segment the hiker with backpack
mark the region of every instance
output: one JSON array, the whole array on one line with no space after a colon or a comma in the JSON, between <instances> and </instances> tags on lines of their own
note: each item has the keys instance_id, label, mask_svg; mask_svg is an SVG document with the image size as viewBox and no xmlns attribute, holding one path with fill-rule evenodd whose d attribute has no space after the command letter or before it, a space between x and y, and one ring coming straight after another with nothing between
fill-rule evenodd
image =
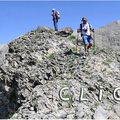
<instances>
[{"instance_id":1,"label":"hiker with backpack","mask_svg":"<svg viewBox=\"0 0 120 120\"><path fill-rule=\"evenodd\" d=\"M89 23L88 22L87 18L83 17L81 21L83 22L80 24L80 27L77 31L78 33L81 32L81 36L83 40L85 52L85 56L89 54L89 50L92 46L93 44L93 40L91 32L95 33L94 32L94 29L93 29L91 24Z\"/></svg>"},{"instance_id":2,"label":"hiker with backpack","mask_svg":"<svg viewBox=\"0 0 120 120\"><path fill-rule=\"evenodd\" d=\"M55 31L58 31L58 21L60 18L60 13L54 9L52 9L52 14L54 27Z\"/></svg>"}]
</instances>

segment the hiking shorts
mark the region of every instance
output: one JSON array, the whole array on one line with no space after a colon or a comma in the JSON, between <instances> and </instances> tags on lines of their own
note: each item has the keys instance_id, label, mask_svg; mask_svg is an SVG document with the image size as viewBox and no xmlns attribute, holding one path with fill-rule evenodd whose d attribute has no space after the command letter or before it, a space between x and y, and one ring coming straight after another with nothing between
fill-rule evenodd
<instances>
[{"instance_id":1,"label":"hiking shorts","mask_svg":"<svg viewBox=\"0 0 120 120\"><path fill-rule=\"evenodd\" d=\"M89 35L84 35L82 36L84 45L91 44L92 45L93 44L93 40L91 36Z\"/></svg>"}]
</instances>

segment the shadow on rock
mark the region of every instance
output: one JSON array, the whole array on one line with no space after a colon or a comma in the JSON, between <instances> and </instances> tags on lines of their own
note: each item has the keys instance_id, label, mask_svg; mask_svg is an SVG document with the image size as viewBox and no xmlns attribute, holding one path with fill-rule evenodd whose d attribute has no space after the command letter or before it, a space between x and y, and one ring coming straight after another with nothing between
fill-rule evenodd
<instances>
[{"instance_id":1,"label":"shadow on rock","mask_svg":"<svg viewBox=\"0 0 120 120\"><path fill-rule=\"evenodd\" d=\"M16 81L15 80L14 78L13 81L11 83L9 82L10 83L6 82L5 84L4 79L3 77L1 80L0 78L0 119L7 119L11 117L17 110L20 106L21 105L17 102L18 100L18 95L17 86L18 86ZM0 67L0 72L4 72L3 71Z\"/></svg>"},{"instance_id":2,"label":"shadow on rock","mask_svg":"<svg viewBox=\"0 0 120 120\"><path fill-rule=\"evenodd\" d=\"M70 49L71 50L69 50L63 53L66 55L72 55L72 54L76 55L80 57L84 55L83 53L79 53L75 52Z\"/></svg>"}]
</instances>

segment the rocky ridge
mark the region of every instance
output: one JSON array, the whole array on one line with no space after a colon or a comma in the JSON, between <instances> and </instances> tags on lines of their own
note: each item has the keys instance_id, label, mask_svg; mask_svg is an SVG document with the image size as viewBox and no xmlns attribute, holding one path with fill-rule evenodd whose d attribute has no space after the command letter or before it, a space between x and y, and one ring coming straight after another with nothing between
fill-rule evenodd
<instances>
[{"instance_id":1,"label":"rocky ridge","mask_svg":"<svg viewBox=\"0 0 120 120\"><path fill-rule=\"evenodd\" d=\"M75 52L76 47L75 43L76 43L75 37L73 36L64 37L49 28L38 28L36 31L32 31L10 43L8 46L8 51L5 55L4 64L1 65L0 70L0 92L1 90L0 99L0 117L3 118L26 119L50 119L57 118L66 119L64 118L73 119L95 119L99 118L110 119L120 119L119 111L120 113L120 102L116 101L113 96L114 89L120 86L120 54L114 51L110 50L100 49L102 50L91 50L91 54L89 55L87 59L83 59L83 48L81 45L79 54ZM69 90L64 92L63 96L66 98L69 98L69 101L64 101L60 99L59 94L60 90L65 87L69 87ZM85 88L84 93L84 97L88 99L88 101L80 101L80 94L81 88ZM103 88L103 94L101 103L98 99L100 87L101 85ZM116 96L120 96L120 92L118 91Z\"/></svg>"},{"instance_id":2,"label":"rocky ridge","mask_svg":"<svg viewBox=\"0 0 120 120\"><path fill-rule=\"evenodd\" d=\"M99 47L99 48L103 49L104 48L108 48L116 51L120 51L120 38L119 40L120 36L120 21L118 20L119 21L112 22L112 23L100 28L96 30L96 36L95 34L96 43Z\"/></svg>"}]
</instances>

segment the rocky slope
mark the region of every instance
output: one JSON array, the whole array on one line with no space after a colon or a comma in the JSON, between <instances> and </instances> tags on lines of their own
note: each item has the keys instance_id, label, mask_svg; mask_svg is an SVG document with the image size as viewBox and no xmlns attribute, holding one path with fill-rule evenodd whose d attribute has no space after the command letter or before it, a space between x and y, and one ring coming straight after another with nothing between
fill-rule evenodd
<instances>
[{"instance_id":1,"label":"rocky slope","mask_svg":"<svg viewBox=\"0 0 120 120\"><path fill-rule=\"evenodd\" d=\"M85 60L83 57L83 47L84 46L80 45L80 52L78 55L75 50L76 49L75 42L76 44L75 37L73 36L64 37L64 35L59 34L52 30L48 28L38 28L36 31L32 31L10 43L8 46L8 53L6 53L3 63L0 68L0 104L0 118L28 119L48 119L58 118L65 119L63 118L77 119L75 118L82 119L102 118L107 119L120 119L120 102L113 98L113 93L115 89L120 86L120 54L116 52L109 50L94 50L96 49L91 50L91 54ZM61 89L67 87L70 89L63 92L63 97L70 99L67 101L61 100L59 94ZM80 101L81 93L81 88L84 88L84 98L88 98L88 101ZM103 92L102 101L98 100L101 85L103 88ZM120 94L120 90L115 94L119 98ZM74 52L69 51L70 49Z\"/></svg>"},{"instance_id":2,"label":"rocky slope","mask_svg":"<svg viewBox=\"0 0 120 120\"><path fill-rule=\"evenodd\" d=\"M101 48L108 48L113 50L120 51L120 21L116 21L104 27L102 27L97 30L96 29L95 41L96 39L96 44Z\"/></svg>"}]
</instances>

